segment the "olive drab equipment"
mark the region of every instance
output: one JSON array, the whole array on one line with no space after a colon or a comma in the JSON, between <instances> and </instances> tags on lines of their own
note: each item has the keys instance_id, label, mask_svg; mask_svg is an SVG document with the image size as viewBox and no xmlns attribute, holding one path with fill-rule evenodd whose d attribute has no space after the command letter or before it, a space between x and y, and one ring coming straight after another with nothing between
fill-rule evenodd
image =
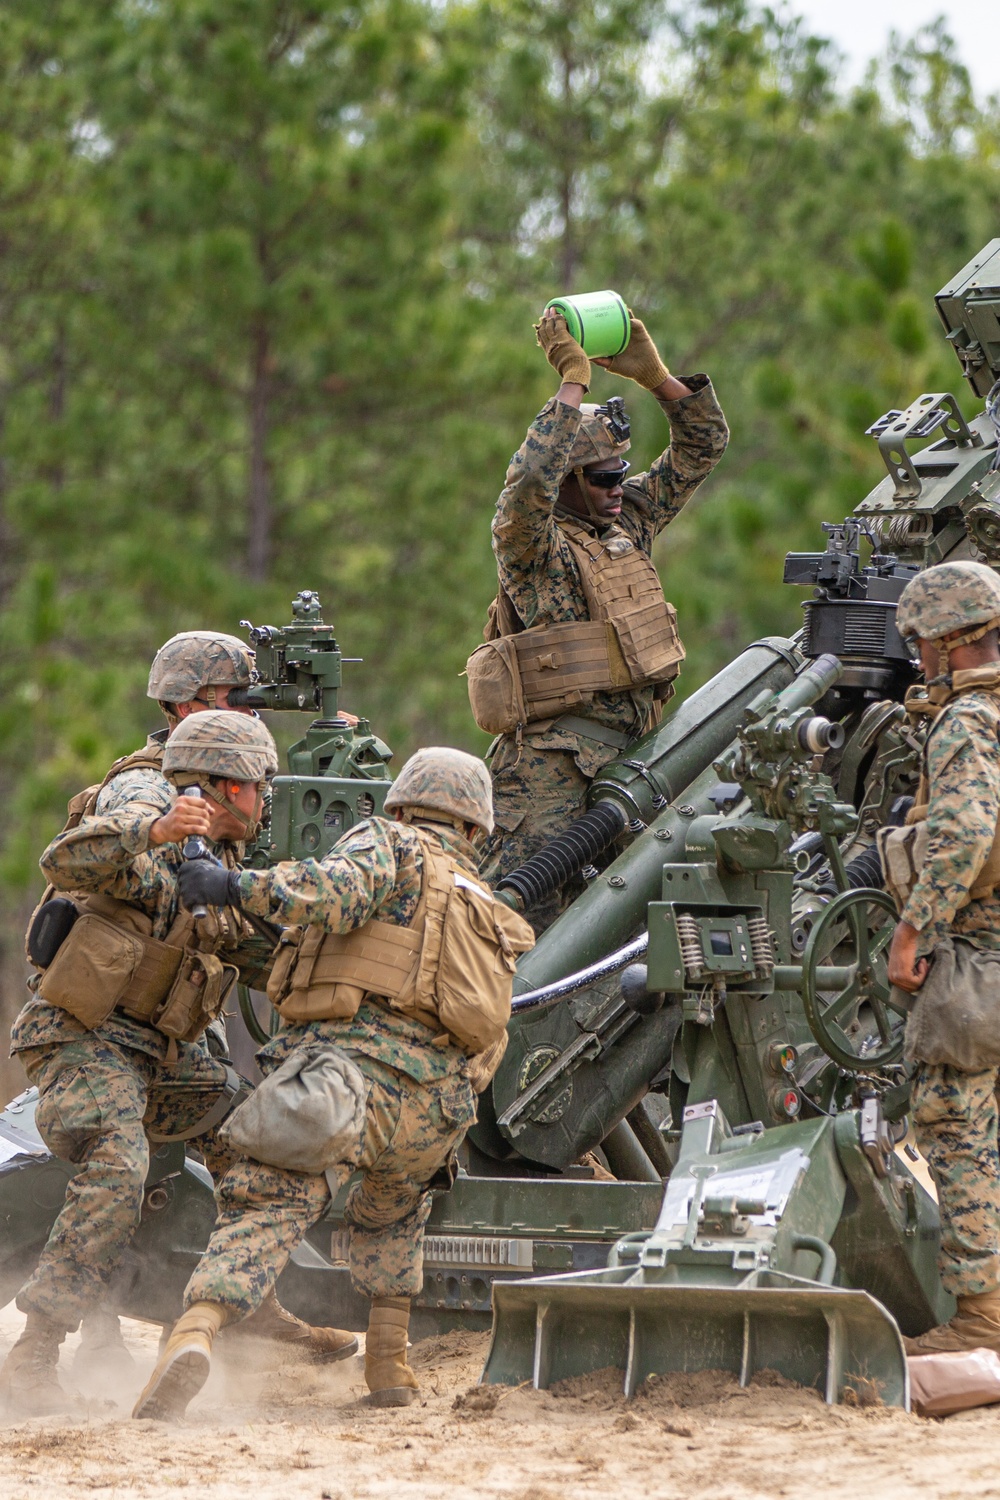
<instances>
[{"instance_id":1,"label":"olive drab equipment","mask_svg":"<svg viewBox=\"0 0 1000 1500\"><path fill-rule=\"evenodd\" d=\"M685 652L678 633L675 608L665 600L656 567L619 526L613 526L599 538L584 525L561 517L557 520L578 568L588 606L589 620L524 628L502 589L489 613L485 644L472 653L466 665L471 707L478 726L495 735L542 724L566 712L587 706L598 692L656 687L660 703L670 698Z\"/></svg>"},{"instance_id":2,"label":"olive drab equipment","mask_svg":"<svg viewBox=\"0 0 1000 1500\"><path fill-rule=\"evenodd\" d=\"M913 688L907 696L907 707L913 717L929 715L933 720L924 744L921 775L915 800L902 827L886 827L879 830L876 839L887 889L901 912L917 881L926 858L928 835L926 822L930 800L927 755L929 744L949 705L964 695L973 692L987 695L989 713L1000 745L1000 664L952 672L950 687L940 686L929 691ZM1000 826L999 822L997 832L984 864L966 895L959 901L959 910L974 900L987 899L1000 885Z\"/></svg>"},{"instance_id":3,"label":"olive drab equipment","mask_svg":"<svg viewBox=\"0 0 1000 1500\"><path fill-rule=\"evenodd\" d=\"M471 1055L482 1053L495 1044L507 1025L517 956L534 945L531 926L462 870L430 831L410 824L424 859L420 899L411 926L404 927L372 919L349 933L328 933L315 926L285 930L266 993L285 1020L297 1023L354 1016L366 995L448 1037Z\"/></svg>"}]
</instances>

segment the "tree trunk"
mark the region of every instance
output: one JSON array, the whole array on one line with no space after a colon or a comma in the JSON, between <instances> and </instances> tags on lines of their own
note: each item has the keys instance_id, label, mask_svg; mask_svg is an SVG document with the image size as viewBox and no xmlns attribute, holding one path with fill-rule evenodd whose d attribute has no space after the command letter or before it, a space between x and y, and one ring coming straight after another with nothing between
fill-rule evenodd
<instances>
[{"instance_id":1,"label":"tree trunk","mask_svg":"<svg viewBox=\"0 0 1000 1500\"><path fill-rule=\"evenodd\" d=\"M270 470L267 449L270 403L271 360L269 332L265 320L258 319L252 337L252 372L248 403L249 441L249 484L248 507L247 570L252 581L259 582L266 580L271 555L273 519Z\"/></svg>"},{"instance_id":2,"label":"tree trunk","mask_svg":"<svg viewBox=\"0 0 1000 1500\"><path fill-rule=\"evenodd\" d=\"M577 260L574 219L574 188L573 151L570 137L576 126L572 115L573 101L573 63L570 40L567 36L561 52L562 75L561 79L564 131L564 152L560 186L560 199L562 226L560 265L561 283L564 293L569 294L574 290L573 281Z\"/></svg>"}]
</instances>

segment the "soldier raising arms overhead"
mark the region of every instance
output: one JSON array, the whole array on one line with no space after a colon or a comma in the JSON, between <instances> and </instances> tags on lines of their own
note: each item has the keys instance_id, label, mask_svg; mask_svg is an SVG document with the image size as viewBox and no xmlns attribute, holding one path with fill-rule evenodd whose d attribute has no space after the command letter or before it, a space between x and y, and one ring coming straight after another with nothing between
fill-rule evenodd
<instances>
[{"instance_id":1,"label":"soldier raising arms overhead","mask_svg":"<svg viewBox=\"0 0 1000 1500\"><path fill-rule=\"evenodd\" d=\"M728 430L707 375L676 378L669 373L642 322L632 319L630 343L620 355L595 362L651 391L671 423L671 444L646 473L630 478L624 455L630 446L629 426L620 397L600 407L582 404L592 376L590 362L561 315L550 309L537 327L538 340L562 381L512 460L492 528L500 584L485 634L487 643L471 656L467 667L473 712L480 726L498 735L491 762L497 828L484 847L481 870L493 884L522 863L584 811L587 788L598 771L655 722L684 658L673 609L666 601L650 555L655 536L670 523L725 452ZM564 891L527 913L537 933L552 922L570 893Z\"/></svg>"}]
</instances>

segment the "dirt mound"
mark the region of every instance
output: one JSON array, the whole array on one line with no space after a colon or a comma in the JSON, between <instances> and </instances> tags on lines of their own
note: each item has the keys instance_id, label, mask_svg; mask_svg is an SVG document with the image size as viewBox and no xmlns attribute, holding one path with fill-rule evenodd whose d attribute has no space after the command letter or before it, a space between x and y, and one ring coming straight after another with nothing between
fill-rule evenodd
<instances>
[{"instance_id":1,"label":"dirt mound","mask_svg":"<svg viewBox=\"0 0 1000 1500\"><path fill-rule=\"evenodd\" d=\"M135 1361L134 1376L121 1390L91 1387L92 1401L72 1420L43 1419L0 1426L0 1495L5 1500L72 1500L89 1493L100 1499L164 1500L180 1491L197 1500L448 1500L684 1500L838 1500L846 1493L877 1494L880 1500L907 1500L916 1492L974 1500L997 1495L995 1453L1000 1431L1000 1408L930 1423L889 1408L826 1407L817 1395L765 1370L745 1389L720 1370L648 1379L633 1401L623 1399L621 1370L605 1369L562 1382L554 1390L477 1385L488 1342L484 1334L453 1333L415 1345L410 1358L422 1384L419 1401L399 1411L364 1406L363 1361L357 1357L332 1366L313 1366L292 1353L232 1370L232 1362L219 1360L181 1428L128 1420L128 1411L155 1358L156 1330L126 1322L126 1340ZM23 1320L10 1308L0 1317L0 1336L15 1337ZM61 1375L69 1387L75 1340L68 1340Z\"/></svg>"}]
</instances>

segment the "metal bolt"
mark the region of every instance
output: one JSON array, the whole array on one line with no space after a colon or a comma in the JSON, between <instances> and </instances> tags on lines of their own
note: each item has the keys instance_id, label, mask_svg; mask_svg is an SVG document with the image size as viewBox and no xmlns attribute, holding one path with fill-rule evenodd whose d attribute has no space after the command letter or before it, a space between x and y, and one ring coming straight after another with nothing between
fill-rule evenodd
<instances>
[{"instance_id":1,"label":"metal bolt","mask_svg":"<svg viewBox=\"0 0 1000 1500\"><path fill-rule=\"evenodd\" d=\"M622 889L626 887L626 881L621 875L615 875L608 878L608 886L618 889Z\"/></svg>"}]
</instances>

